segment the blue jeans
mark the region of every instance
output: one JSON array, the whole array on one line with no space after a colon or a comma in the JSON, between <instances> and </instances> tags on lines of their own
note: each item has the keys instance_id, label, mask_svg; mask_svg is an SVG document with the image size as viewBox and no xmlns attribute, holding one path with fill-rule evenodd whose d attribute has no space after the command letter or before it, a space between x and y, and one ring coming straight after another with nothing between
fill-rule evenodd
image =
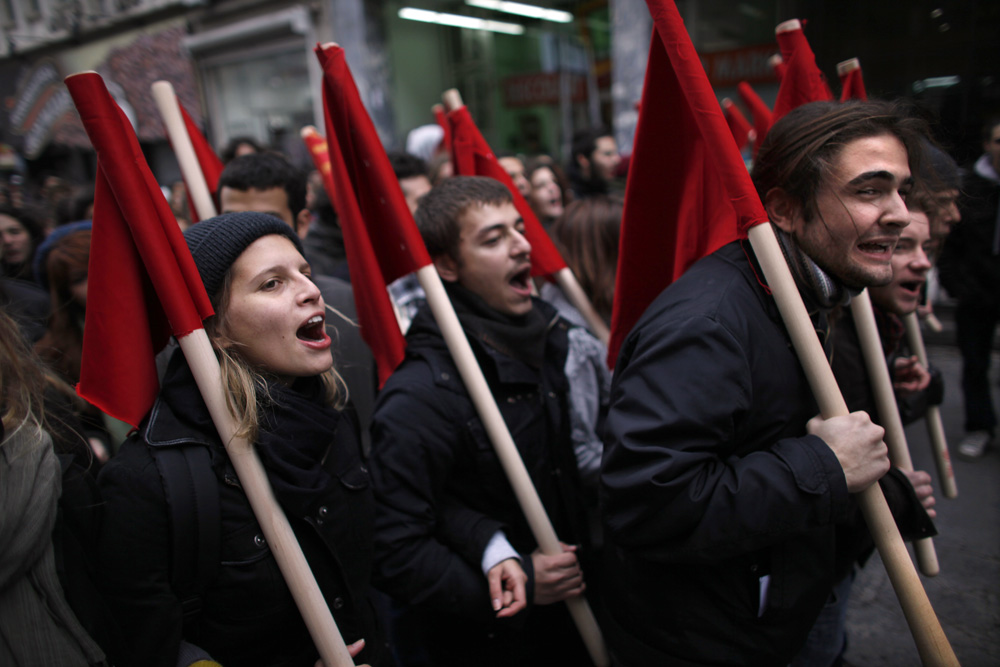
<instances>
[{"instance_id":1,"label":"blue jeans","mask_svg":"<svg viewBox=\"0 0 1000 667\"><path fill-rule=\"evenodd\" d=\"M851 588L857 572L853 569L834 586L827 601L813 625L805 644L797 655L791 662L789 667L832 667L839 665L847 646L846 623L846 615Z\"/></svg>"}]
</instances>

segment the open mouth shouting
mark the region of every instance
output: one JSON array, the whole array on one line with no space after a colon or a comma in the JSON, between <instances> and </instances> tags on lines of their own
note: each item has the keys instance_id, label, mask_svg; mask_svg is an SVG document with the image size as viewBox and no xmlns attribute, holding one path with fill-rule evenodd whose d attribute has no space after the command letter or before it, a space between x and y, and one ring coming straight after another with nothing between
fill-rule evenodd
<instances>
[{"instance_id":1,"label":"open mouth shouting","mask_svg":"<svg viewBox=\"0 0 1000 667\"><path fill-rule=\"evenodd\" d=\"M531 266L529 264L514 273L508 282L513 289L519 296L530 297L531 293L531 285L530 280Z\"/></svg>"},{"instance_id":2,"label":"open mouth shouting","mask_svg":"<svg viewBox=\"0 0 1000 667\"><path fill-rule=\"evenodd\" d=\"M311 317L296 330L296 337L308 347L313 349L324 350L330 346L331 340L325 329L325 318L323 314L316 314Z\"/></svg>"}]
</instances>

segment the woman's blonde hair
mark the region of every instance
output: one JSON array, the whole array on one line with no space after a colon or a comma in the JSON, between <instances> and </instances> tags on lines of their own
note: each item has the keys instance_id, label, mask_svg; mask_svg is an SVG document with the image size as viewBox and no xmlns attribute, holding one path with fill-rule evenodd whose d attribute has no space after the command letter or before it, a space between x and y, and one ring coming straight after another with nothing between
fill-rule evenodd
<instances>
[{"instance_id":1,"label":"woman's blonde hair","mask_svg":"<svg viewBox=\"0 0 1000 667\"><path fill-rule=\"evenodd\" d=\"M231 266L217 294L210 298L216 314L205 322L206 332L218 357L223 381L227 389L227 406L238 422L237 435L246 438L251 442L256 442L260 425L260 407L269 400L268 383L269 377L266 371L249 363L239 352L240 342L229 339L223 332L227 329L226 322L233 272ZM325 390L325 402L339 411L347 402L347 386L333 365L319 376Z\"/></svg>"},{"instance_id":2,"label":"woman's blonde hair","mask_svg":"<svg viewBox=\"0 0 1000 667\"><path fill-rule=\"evenodd\" d=\"M0 415L6 436L23 427L43 428L45 422L44 397L46 382L44 367L26 343L16 322L0 309Z\"/></svg>"}]
</instances>

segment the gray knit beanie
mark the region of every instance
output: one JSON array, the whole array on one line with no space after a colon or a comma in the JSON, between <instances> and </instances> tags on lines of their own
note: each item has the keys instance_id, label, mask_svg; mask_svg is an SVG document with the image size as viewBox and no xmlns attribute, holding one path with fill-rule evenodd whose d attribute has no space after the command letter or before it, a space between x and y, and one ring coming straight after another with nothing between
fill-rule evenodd
<instances>
[{"instance_id":1,"label":"gray knit beanie","mask_svg":"<svg viewBox=\"0 0 1000 667\"><path fill-rule=\"evenodd\" d=\"M292 241L299 252L303 252L301 241L290 226L280 219L272 215L254 212L238 212L224 214L205 220L191 226L184 234L186 242L193 257L209 297L213 298L221 288L228 270L248 246L261 237L272 234L282 235Z\"/></svg>"}]
</instances>

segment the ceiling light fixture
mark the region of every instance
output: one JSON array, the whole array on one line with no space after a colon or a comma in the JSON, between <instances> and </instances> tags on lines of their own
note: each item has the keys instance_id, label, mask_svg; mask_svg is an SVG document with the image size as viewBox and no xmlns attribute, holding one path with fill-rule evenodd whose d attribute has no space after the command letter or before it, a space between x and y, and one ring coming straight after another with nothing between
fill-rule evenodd
<instances>
[{"instance_id":1,"label":"ceiling light fixture","mask_svg":"<svg viewBox=\"0 0 1000 667\"><path fill-rule=\"evenodd\" d=\"M524 26L519 24L487 20L468 16L438 12L408 7L399 9L398 16L403 19L475 30L481 30L514 35L522 35L525 30Z\"/></svg>"},{"instance_id":2,"label":"ceiling light fixture","mask_svg":"<svg viewBox=\"0 0 1000 667\"><path fill-rule=\"evenodd\" d=\"M541 7L534 5L504 0L465 0L466 4L470 6L544 20L561 23L569 23L573 21L573 15L569 12Z\"/></svg>"}]
</instances>

